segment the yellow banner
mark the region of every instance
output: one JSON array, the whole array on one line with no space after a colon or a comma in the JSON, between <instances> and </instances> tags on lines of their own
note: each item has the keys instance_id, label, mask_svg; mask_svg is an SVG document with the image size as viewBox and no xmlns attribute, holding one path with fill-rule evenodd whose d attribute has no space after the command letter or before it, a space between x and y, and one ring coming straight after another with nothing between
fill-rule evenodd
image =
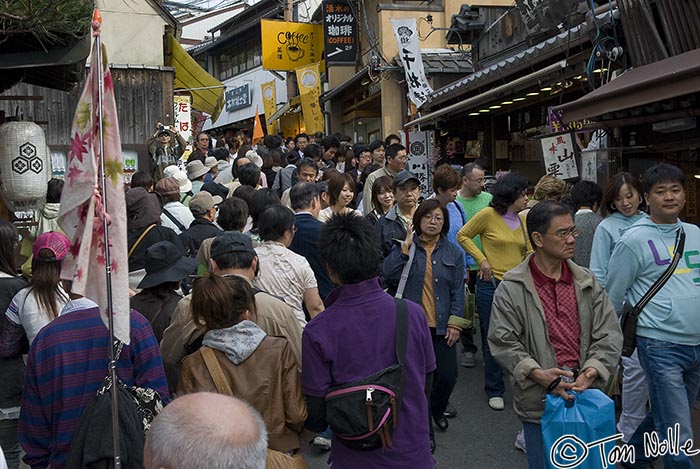
<instances>
[{"instance_id":1,"label":"yellow banner","mask_svg":"<svg viewBox=\"0 0 700 469\"><path fill-rule=\"evenodd\" d=\"M276 134L278 130L278 122L272 122L271 124L269 120L276 111L276 84L274 79L272 81L261 84L262 97L265 116L267 126L268 134Z\"/></svg>"},{"instance_id":2,"label":"yellow banner","mask_svg":"<svg viewBox=\"0 0 700 469\"><path fill-rule=\"evenodd\" d=\"M262 19L261 24L262 54L262 64L264 69L291 71L299 67L319 62L322 56L323 48L323 30L321 24L290 22Z\"/></svg>"},{"instance_id":3,"label":"yellow banner","mask_svg":"<svg viewBox=\"0 0 700 469\"><path fill-rule=\"evenodd\" d=\"M302 67L296 69L296 74L304 118L305 129L306 133L313 133L319 131L324 132L324 116L320 106L319 98L321 90L320 85L320 64L316 63L308 66Z\"/></svg>"}]
</instances>

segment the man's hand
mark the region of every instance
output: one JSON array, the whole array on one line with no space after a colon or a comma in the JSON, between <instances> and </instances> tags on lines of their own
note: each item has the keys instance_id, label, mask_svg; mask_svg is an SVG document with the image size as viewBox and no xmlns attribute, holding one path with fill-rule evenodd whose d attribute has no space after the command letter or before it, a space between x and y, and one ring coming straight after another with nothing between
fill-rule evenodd
<instances>
[{"instance_id":1,"label":"man's hand","mask_svg":"<svg viewBox=\"0 0 700 469\"><path fill-rule=\"evenodd\" d=\"M450 327L448 326L447 328L445 337L446 341L448 347L452 347L459 339L460 335L460 331L454 327Z\"/></svg>"},{"instance_id":2,"label":"man's hand","mask_svg":"<svg viewBox=\"0 0 700 469\"><path fill-rule=\"evenodd\" d=\"M582 371L574 383L571 389L577 392L582 392L589 388L595 381L598 377L598 373L595 368L589 367Z\"/></svg>"},{"instance_id":3,"label":"man's hand","mask_svg":"<svg viewBox=\"0 0 700 469\"><path fill-rule=\"evenodd\" d=\"M573 388L574 383L567 383L560 379L563 376L571 378L573 377L573 372L557 368L544 369L535 369L530 373L529 377L546 389L559 378L560 380L558 384L548 392L557 395L567 400L573 400L574 396L567 393L566 391Z\"/></svg>"}]
</instances>

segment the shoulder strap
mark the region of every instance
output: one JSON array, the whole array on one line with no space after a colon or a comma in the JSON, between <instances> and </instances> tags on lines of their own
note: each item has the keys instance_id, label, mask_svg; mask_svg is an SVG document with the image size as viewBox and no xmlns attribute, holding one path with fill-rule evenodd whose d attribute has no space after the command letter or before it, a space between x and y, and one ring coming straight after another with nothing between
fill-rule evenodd
<instances>
[{"instance_id":1,"label":"shoulder strap","mask_svg":"<svg viewBox=\"0 0 700 469\"><path fill-rule=\"evenodd\" d=\"M464 209L461 203L455 200L451 202L454 204L455 204L458 209L459 212L462 220L462 225L465 225L466 223L466 213L465 215Z\"/></svg>"},{"instance_id":2,"label":"shoulder strap","mask_svg":"<svg viewBox=\"0 0 700 469\"><path fill-rule=\"evenodd\" d=\"M517 214L524 240L523 257L524 260L527 255L527 236L522 219L519 214L518 216Z\"/></svg>"},{"instance_id":3,"label":"shoulder strap","mask_svg":"<svg viewBox=\"0 0 700 469\"><path fill-rule=\"evenodd\" d=\"M630 312L630 315L634 318L638 317L643 309L651 300L663 287L673 274L680 260L683 255L685 239L685 233L681 225L681 227L676 235L676 245L673 259L671 263L658 279L654 283L650 288L633 308Z\"/></svg>"},{"instance_id":4,"label":"shoulder strap","mask_svg":"<svg viewBox=\"0 0 700 469\"><path fill-rule=\"evenodd\" d=\"M403 297L403 293L406 285L410 270L415 254L415 242L413 242L409 248L408 259L402 271L400 281L394 298L400 299Z\"/></svg>"},{"instance_id":5,"label":"shoulder strap","mask_svg":"<svg viewBox=\"0 0 700 469\"><path fill-rule=\"evenodd\" d=\"M178 228L181 232L187 231L186 230L186 229L182 223L171 213L167 210L168 209L163 208L163 214L165 214Z\"/></svg>"},{"instance_id":6,"label":"shoulder strap","mask_svg":"<svg viewBox=\"0 0 700 469\"><path fill-rule=\"evenodd\" d=\"M407 316L407 305L404 299L395 298L396 310L396 355L399 364L404 364L407 346L408 319Z\"/></svg>"},{"instance_id":7,"label":"shoulder strap","mask_svg":"<svg viewBox=\"0 0 700 469\"><path fill-rule=\"evenodd\" d=\"M128 257L130 257L140 243L148 233L150 230L156 226L156 224L152 224L144 230L144 231L139 237L129 250L128 255Z\"/></svg>"},{"instance_id":8,"label":"shoulder strap","mask_svg":"<svg viewBox=\"0 0 700 469\"><path fill-rule=\"evenodd\" d=\"M233 392L228 382L225 377L223 370L215 355L214 350L209 347L203 346L200 349L205 364L211 376L218 393L231 396L234 396Z\"/></svg>"}]
</instances>

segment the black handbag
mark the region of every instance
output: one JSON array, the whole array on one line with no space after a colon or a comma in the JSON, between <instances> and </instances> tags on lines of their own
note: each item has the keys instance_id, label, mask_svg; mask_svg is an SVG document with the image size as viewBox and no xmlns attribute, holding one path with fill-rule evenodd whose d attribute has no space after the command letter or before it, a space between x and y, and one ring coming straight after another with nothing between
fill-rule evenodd
<instances>
[{"instance_id":1,"label":"black handbag","mask_svg":"<svg viewBox=\"0 0 700 469\"><path fill-rule=\"evenodd\" d=\"M325 397L326 411L326 419L336 438L345 445L353 449L364 450L371 450L392 445L391 435L398 424L398 416L402 400L408 323L406 301L396 298L396 351L397 363L359 380L329 389Z\"/></svg>"},{"instance_id":2,"label":"black handbag","mask_svg":"<svg viewBox=\"0 0 700 469\"><path fill-rule=\"evenodd\" d=\"M674 251L674 256L669 266L654 283L637 304L633 306L628 302L624 303L620 321L623 337L622 357L630 357L633 353L636 347L636 334L638 317L643 309L649 302L663 287L673 274L683 254L685 239L685 233L682 226L676 234L676 245Z\"/></svg>"}]
</instances>

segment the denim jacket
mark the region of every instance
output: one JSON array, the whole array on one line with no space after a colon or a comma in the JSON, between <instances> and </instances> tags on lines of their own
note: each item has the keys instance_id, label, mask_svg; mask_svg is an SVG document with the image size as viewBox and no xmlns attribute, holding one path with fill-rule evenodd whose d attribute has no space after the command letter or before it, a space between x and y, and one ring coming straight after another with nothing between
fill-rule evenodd
<instances>
[{"instance_id":1,"label":"denim jacket","mask_svg":"<svg viewBox=\"0 0 700 469\"><path fill-rule=\"evenodd\" d=\"M432 262L433 290L435 296L436 316L437 324L436 331L438 335L445 335L448 324L463 327L462 323L464 312L465 290L464 277L465 267L463 251L448 241L445 237L441 235L431 257ZM418 236L414 235L413 242L416 246L414 257L402 298L421 304L424 280L425 276L426 252L422 246ZM394 245L389 254L383 261L381 267L381 273L390 294L395 294L405 265L408 260L408 255L402 254L400 245Z\"/></svg>"}]
</instances>

